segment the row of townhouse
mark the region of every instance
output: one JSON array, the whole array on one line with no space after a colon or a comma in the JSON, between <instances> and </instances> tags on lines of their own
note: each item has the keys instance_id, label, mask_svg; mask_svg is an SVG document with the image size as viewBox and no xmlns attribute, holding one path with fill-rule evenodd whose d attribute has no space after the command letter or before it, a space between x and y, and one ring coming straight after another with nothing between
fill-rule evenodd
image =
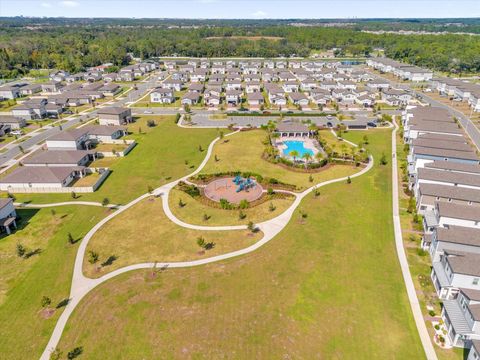
<instances>
[{"instance_id":1,"label":"row of townhouse","mask_svg":"<svg viewBox=\"0 0 480 360\"><path fill-rule=\"evenodd\" d=\"M173 70L180 69L186 71L192 72L198 69L215 69L215 71L224 71L224 69L238 68L247 73L257 73L261 68L286 70L287 69L300 69L313 70L325 68L335 68L342 72L349 72L353 68L349 65L344 65L340 62L330 62L319 60L245 60L214 60L205 58L203 59L177 60L166 60L162 62L164 67L169 70Z\"/></svg>"},{"instance_id":2,"label":"row of townhouse","mask_svg":"<svg viewBox=\"0 0 480 360\"><path fill-rule=\"evenodd\" d=\"M308 82L315 81L339 81L364 82L373 80L373 76L364 71L358 70L346 73L340 73L336 68L328 69L319 69L311 70L301 69L297 70L293 69L277 69L261 68L257 73L247 72L239 68L222 68L221 72L218 68L202 69L195 69L191 72L181 68L180 69L170 70L160 72L159 77L161 79L165 78L167 73L173 80L179 80L185 82L204 82L208 80L221 81L265 81L263 82L292 81Z\"/></svg>"},{"instance_id":3,"label":"row of townhouse","mask_svg":"<svg viewBox=\"0 0 480 360\"><path fill-rule=\"evenodd\" d=\"M182 103L191 105L197 103L203 93L207 106L217 106L224 92L224 98L227 104L238 104L243 92L245 92L248 103L254 106L259 105L263 97L259 95L264 88L267 93L269 102L276 106L285 106L288 100L295 105L306 106L311 101L318 105L325 105L332 100L341 104L350 105L356 104L366 107L373 106L378 94L381 94L381 100L390 105L398 106L408 104L413 97L409 93L403 90L389 89L388 84L380 81L367 82L361 86L357 83L350 81L319 81L311 80L301 81L295 80L275 83L271 82L231 80L225 81L225 77L215 77L204 83L193 82L189 85L182 80L169 78L163 81L160 86L152 91L150 95L151 102L164 103L175 103L174 93L185 89L189 91L182 97Z\"/></svg>"},{"instance_id":4,"label":"row of townhouse","mask_svg":"<svg viewBox=\"0 0 480 360\"><path fill-rule=\"evenodd\" d=\"M433 77L433 71L415 66L403 63L387 58L375 58L367 59L366 63L368 66L385 73L391 73L401 79L406 80L417 82L422 82L431 80Z\"/></svg>"},{"instance_id":5,"label":"row of townhouse","mask_svg":"<svg viewBox=\"0 0 480 360\"><path fill-rule=\"evenodd\" d=\"M59 88L57 93L51 93L45 97L38 97L27 99L11 109L12 116L26 120L41 119L47 117L58 117L67 108L80 106L88 104L89 105L96 101L105 97L111 97L117 94L121 91L121 87L117 84L99 82L95 83L75 83Z\"/></svg>"},{"instance_id":6,"label":"row of townhouse","mask_svg":"<svg viewBox=\"0 0 480 360\"><path fill-rule=\"evenodd\" d=\"M473 111L478 112L480 111L480 85L475 83L470 82L452 78L444 77L439 77L431 80L431 84L432 88L440 93L440 94L449 96L456 100L460 101L467 102Z\"/></svg>"},{"instance_id":7,"label":"row of townhouse","mask_svg":"<svg viewBox=\"0 0 480 360\"><path fill-rule=\"evenodd\" d=\"M470 348L469 359L478 359L480 339L480 158L453 117L446 109L434 107L416 107L405 110L402 117L404 129L404 142L409 145L408 164L409 186L416 199L418 213L423 215L424 234L421 245L430 255L432 263L431 278L438 296L442 301L442 316L449 340L453 346Z\"/></svg>"}]
</instances>

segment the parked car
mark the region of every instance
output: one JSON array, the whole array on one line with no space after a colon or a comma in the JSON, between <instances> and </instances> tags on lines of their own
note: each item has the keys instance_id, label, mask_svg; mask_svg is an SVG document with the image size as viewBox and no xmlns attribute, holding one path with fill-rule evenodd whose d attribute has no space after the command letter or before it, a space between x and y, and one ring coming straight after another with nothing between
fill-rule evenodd
<instances>
[{"instance_id":1,"label":"parked car","mask_svg":"<svg viewBox=\"0 0 480 360\"><path fill-rule=\"evenodd\" d=\"M23 131L21 130L14 130L9 133L12 135L20 136L23 135Z\"/></svg>"},{"instance_id":2,"label":"parked car","mask_svg":"<svg viewBox=\"0 0 480 360\"><path fill-rule=\"evenodd\" d=\"M153 111L149 110L145 110L144 113L145 114L153 114Z\"/></svg>"}]
</instances>

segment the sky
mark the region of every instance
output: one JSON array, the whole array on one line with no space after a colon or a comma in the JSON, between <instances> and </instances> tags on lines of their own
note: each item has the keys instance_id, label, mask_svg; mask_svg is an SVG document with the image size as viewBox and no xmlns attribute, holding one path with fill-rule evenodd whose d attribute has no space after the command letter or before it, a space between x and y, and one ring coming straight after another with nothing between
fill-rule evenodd
<instances>
[{"instance_id":1,"label":"sky","mask_svg":"<svg viewBox=\"0 0 480 360\"><path fill-rule=\"evenodd\" d=\"M371 18L386 17L390 18L461 17L480 17L480 0L437 0L433 1L415 0L314 0L284 1L272 0L124 0L42 0L38 1L28 0L0 0L0 16L79 17L117 17L140 18L202 18L219 19L236 18L253 19L272 18L276 19L289 18Z\"/></svg>"}]
</instances>

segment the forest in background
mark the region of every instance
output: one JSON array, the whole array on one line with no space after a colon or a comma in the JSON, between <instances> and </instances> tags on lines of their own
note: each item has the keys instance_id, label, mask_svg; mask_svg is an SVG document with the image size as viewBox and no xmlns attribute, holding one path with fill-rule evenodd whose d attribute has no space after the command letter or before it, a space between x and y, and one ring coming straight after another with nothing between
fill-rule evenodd
<instances>
[{"instance_id":1,"label":"forest in background","mask_svg":"<svg viewBox=\"0 0 480 360\"><path fill-rule=\"evenodd\" d=\"M13 78L26 74L32 69L63 69L74 72L106 62L112 62L119 66L129 64L129 53L145 59L162 56L213 57L267 57L292 56L307 57L314 52L337 48L336 56L369 57L375 49L383 49L386 56L404 62L445 72L460 73L480 72L480 36L459 34L425 35L376 34L368 33L361 30L378 30L441 31L451 28L464 32L477 32L480 28L478 19L406 20L388 20L374 19L348 23L346 19L339 22L322 20L180 20L158 19L101 19L21 18L0 18L0 77ZM261 36L280 38L276 39L247 39Z\"/></svg>"}]
</instances>

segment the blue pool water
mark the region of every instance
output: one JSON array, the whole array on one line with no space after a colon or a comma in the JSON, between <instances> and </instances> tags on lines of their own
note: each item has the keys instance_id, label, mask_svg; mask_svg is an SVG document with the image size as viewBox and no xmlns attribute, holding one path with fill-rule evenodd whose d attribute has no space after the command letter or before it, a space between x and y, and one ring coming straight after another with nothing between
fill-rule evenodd
<instances>
[{"instance_id":1,"label":"blue pool water","mask_svg":"<svg viewBox=\"0 0 480 360\"><path fill-rule=\"evenodd\" d=\"M302 141L284 141L284 143L287 147L287 148L283 150L284 155L289 156L291 151L296 150L299 154L300 159L306 152L312 156L314 155L313 151L304 147L304 142Z\"/></svg>"}]
</instances>

